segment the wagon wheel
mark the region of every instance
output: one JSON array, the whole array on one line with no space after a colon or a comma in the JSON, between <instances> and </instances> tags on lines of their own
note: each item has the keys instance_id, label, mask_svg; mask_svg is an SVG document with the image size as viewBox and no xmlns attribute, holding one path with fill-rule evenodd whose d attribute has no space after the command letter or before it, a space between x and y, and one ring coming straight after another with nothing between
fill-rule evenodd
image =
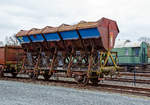
<instances>
[{"instance_id":1,"label":"wagon wheel","mask_svg":"<svg viewBox=\"0 0 150 105\"><path fill-rule=\"evenodd\" d=\"M0 71L0 78L4 77L4 73L2 69Z\"/></svg>"},{"instance_id":2,"label":"wagon wheel","mask_svg":"<svg viewBox=\"0 0 150 105\"><path fill-rule=\"evenodd\" d=\"M34 74L33 78L31 79L37 80L39 76L38 74Z\"/></svg>"},{"instance_id":3,"label":"wagon wheel","mask_svg":"<svg viewBox=\"0 0 150 105\"><path fill-rule=\"evenodd\" d=\"M100 83L100 80L98 80L98 77L96 78L90 78L90 82L94 85L97 85L99 81Z\"/></svg>"},{"instance_id":4,"label":"wagon wheel","mask_svg":"<svg viewBox=\"0 0 150 105\"><path fill-rule=\"evenodd\" d=\"M40 75L36 74L32 73L34 72L29 72L28 74L29 78L34 80L38 79L38 76Z\"/></svg>"},{"instance_id":5,"label":"wagon wheel","mask_svg":"<svg viewBox=\"0 0 150 105\"><path fill-rule=\"evenodd\" d=\"M43 76L46 81L49 80L49 78L52 76L47 74L49 73L44 73Z\"/></svg>"},{"instance_id":6,"label":"wagon wheel","mask_svg":"<svg viewBox=\"0 0 150 105\"><path fill-rule=\"evenodd\" d=\"M15 78L17 75L17 73L13 72L11 73L13 78Z\"/></svg>"},{"instance_id":7,"label":"wagon wheel","mask_svg":"<svg viewBox=\"0 0 150 105\"><path fill-rule=\"evenodd\" d=\"M89 75L92 75L90 76L94 78L91 78L90 77L90 81L93 85L97 85L99 81L100 82L100 80L98 80L98 78L99 76L94 72ZM100 77L102 78L103 77L101 73Z\"/></svg>"},{"instance_id":8,"label":"wagon wheel","mask_svg":"<svg viewBox=\"0 0 150 105\"><path fill-rule=\"evenodd\" d=\"M74 78L77 83L85 85L88 84L89 80L86 75L75 75Z\"/></svg>"},{"instance_id":9,"label":"wagon wheel","mask_svg":"<svg viewBox=\"0 0 150 105\"><path fill-rule=\"evenodd\" d=\"M34 75L34 73L33 72L29 72L28 75L30 79L33 79Z\"/></svg>"},{"instance_id":10,"label":"wagon wheel","mask_svg":"<svg viewBox=\"0 0 150 105\"><path fill-rule=\"evenodd\" d=\"M83 76L81 75L75 75L74 78L77 83L82 83L83 79Z\"/></svg>"}]
</instances>

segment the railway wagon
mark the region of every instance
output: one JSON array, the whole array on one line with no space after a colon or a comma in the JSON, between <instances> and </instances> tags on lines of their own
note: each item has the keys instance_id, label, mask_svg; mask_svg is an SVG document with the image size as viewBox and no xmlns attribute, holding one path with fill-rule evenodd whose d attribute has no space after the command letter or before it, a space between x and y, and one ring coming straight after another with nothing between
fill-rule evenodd
<instances>
[{"instance_id":1,"label":"railway wagon","mask_svg":"<svg viewBox=\"0 0 150 105\"><path fill-rule=\"evenodd\" d=\"M115 58L116 56L117 57L115 52L111 52L111 50L114 46L115 40L119 32L119 30L116 21L111 20L106 18L103 18L95 22L90 22L82 21L77 24L73 25L71 25L63 24L57 27L47 26L46 27L41 29L33 28L30 30L22 30L16 34L16 36L25 52L22 68L20 72L26 73L32 78L38 78L39 75L43 75L43 77L47 80L52 76L58 76L69 77L74 78L77 82L82 83L88 83L89 81L93 83L98 83L101 78L105 75L108 74L113 71L115 72L118 70L118 66L116 65ZM113 67L112 65L108 65L108 61L109 57L112 61L113 63ZM111 55L115 55L115 57L114 57Z\"/></svg>"},{"instance_id":2,"label":"railway wagon","mask_svg":"<svg viewBox=\"0 0 150 105\"><path fill-rule=\"evenodd\" d=\"M150 64L150 45L148 45L148 51L147 49L148 57L148 64Z\"/></svg>"},{"instance_id":3,"label":"railway wagon","mask_svg":"<svg viewBox=\"0 0 150 105\"><path fill-rule=\"evenodd\" d=\"M22 50L21 46L9 46L11 45L7 46L8 45L0 47L0 56L1 54L0 59L0 74L1 78L4 74L5 73L11 73L14 78L17 74L17 70L18 72L21 66L21 62L22 60L23 48Z\"/></svg>"},{"instance_id":4,"label":"railway wagon","mask_svg":"<svg viewBox=\"0 0 150 105\"><path fill-rule=\"evenodd\" d=\"M138 67L146 67L146 66L148 63L148 52L149 52L147 43L143 42L125 42L127 41L119 40L121 41L116 41L116 44L114 49L111 50L114 51L118 53L118 65L123 66L128 70L132 70L135 66Z\"/></svg>"}]
</instances>

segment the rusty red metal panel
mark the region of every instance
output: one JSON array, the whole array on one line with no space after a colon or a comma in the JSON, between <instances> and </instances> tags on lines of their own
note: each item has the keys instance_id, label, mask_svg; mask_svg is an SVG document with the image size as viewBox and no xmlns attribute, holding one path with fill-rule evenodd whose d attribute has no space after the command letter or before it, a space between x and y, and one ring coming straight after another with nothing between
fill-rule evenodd
<instances>
[{"instance_id":1,"label":"rusty red metal panel","mask_svg":"<svg viewBox=\"0 0 150 105\"><path fill-rule=\"evenodd\" d=\"M0 64L4 64L3 65L7 63L14 64L16 64L19 57L19 56L23 54L23 49L21 47L15 46L4 46L6 47L1 47L0 50L0 56L1 54L0 59Z\"/></svg>"},{"instance_id":2,"label":"rusty red metal panel","mask_svg":"<svg viewBox=\"0 0 150 105\"><path fill-rule=\"evenodd\" d=\"M26 30L21 30L16 34L19 36L24 36L28 34L28 31Z\"/></svg>"},{"instance_id":3,"label":"rusty red metal panel","mask_svg":"<svg viewBox=\"0 0 150 105\"><path fill-rule=\"evenodd\" d=\"M5 64L5 47L0 47L0 64L3 64L1 65Z\"/></svg>"},{"instance_id":4,"label":"rusty red metal panel","mask_svg":"<svg viewBox=\"0 0 150 105\"><path fill-rule=\"evenodd\" d=\"M100 32L103 45L106 50L111 50L114 46L115 40L119 32L118 26L117 25L115 21L109 19L103 18L99 20L98 23L98 27L97 25L99 32Z\"/></svg>"},{"instance_id":5,"label":"rusty red metal panel","mask_svg":"<svg viewBox=\"0 0 150 105\"><path fill-rule=\"evenodd\" d=\"M6 63L16 64L20 56L23 52L23 49L20 47L14 46L16 47L8 47L7 45L6 50Z\"/></svg>"}]
</instances>

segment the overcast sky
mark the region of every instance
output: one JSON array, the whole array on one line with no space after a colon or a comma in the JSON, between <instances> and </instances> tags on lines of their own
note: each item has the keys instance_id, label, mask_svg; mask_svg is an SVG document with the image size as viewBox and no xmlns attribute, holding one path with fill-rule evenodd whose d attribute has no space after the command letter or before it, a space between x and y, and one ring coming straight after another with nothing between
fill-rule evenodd
<instances>
[{"instance_id":1,"label":"overcast sky","mask_svg":"<svg viewBox=\"0 0 150 105\"><path fill-rule=\"evenodd\" d=\"M78 22L82 20L89 21L97 21L97 20L102 18L103 17L109 18L117 21L120 31L119 35L118 36L119 39L124 39L137 40L138 38L143 36L150 37L150 0L0 0L0 41L4 40L6 36L10 36L16 33L22 29L24 30L28 30L35 27L36 28L42 28L46 26L57 26L63 23L69 24L73 24Z\"/></svg>"}]
</instances>

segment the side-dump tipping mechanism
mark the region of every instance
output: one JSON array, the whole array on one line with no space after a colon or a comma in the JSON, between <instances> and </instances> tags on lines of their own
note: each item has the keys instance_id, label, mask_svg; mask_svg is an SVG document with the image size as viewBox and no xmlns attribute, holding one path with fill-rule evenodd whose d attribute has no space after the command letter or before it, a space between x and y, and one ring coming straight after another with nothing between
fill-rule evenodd
<instances>
[{"instance_id":1,"label":"side-dump tipping mechanism","mask_svg":"<svg viewBox=\"0 0 150 105\"><path fill-rule=\"evenodd\" d=\"M34 74L38 75L39 74L43 74L46 80L47 79L52 75L56 74L61 75L63 71L67 77L74 77L78 82L85 83L89 80L93 83L97 83L98 82L100 77L103 77L103 75L113 70L117 69L116 61L117 57L116 53L112 53L111 50L114 46L115 40L119 32L118 26L117 25L115 21L109 19L103 18L95 22L90 22L82 21L77 24L73 25L71 25L63 24L58 27L54 27L48 26L42 29L38 29L34 28L28 31L22 30L16 35L17 38L20 42L22 46L26 53L26 58L29 58L24 61L25 63L22 68L22 71L28 72L31 71L33 75ZM108 62L109 58L112 62L110 65ZM111 55L115 54L115 58ZM30 66L29 64L30 61Z\"/></svg>"}]
</instances>

